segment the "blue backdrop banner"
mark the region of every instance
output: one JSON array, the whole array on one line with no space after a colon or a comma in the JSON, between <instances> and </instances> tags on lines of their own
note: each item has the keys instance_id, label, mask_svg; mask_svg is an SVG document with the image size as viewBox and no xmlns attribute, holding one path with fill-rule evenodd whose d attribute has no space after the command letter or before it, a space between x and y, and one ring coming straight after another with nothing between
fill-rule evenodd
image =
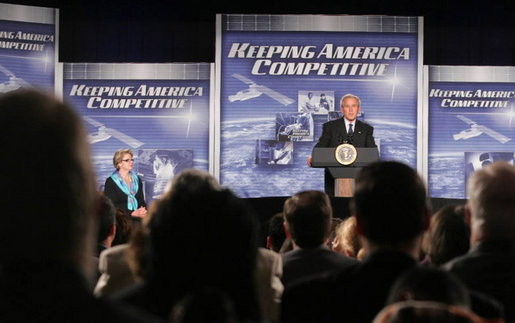
<instances>
[{"instance_id":1,"label":"blue backdrop banner","mask_svg":"<svg viewBox=\"0 0 515 323\"><path fill-rule=\"evenodd\" d=\"M56 21L56 9L6 4L0 3L0 93L8 92L23 87L33 87L47 91L54 92L54 87L56 54L55 50L57 39L56 32L57 28Z\"/></svg>"},{"instance_id":2,"label":"blue backdrop banner","mask_svg":"<svg viewBox=\"0 0 515 323\"><path fill-rule=\"evenodd\" d=\"M115 151L122 148L129 148L134 152L135 162L135 169L144 182L145 196L148 203L161 195L168 181L181 170L192 167L208 171L211 157L209 144L210 128L210 110L211 64L207 63L198 64L64 64L63 94L78 110L88 131L93 154L93 161L97 177L98 188L102 191L105 180L115 170L112 159Z\"/></svg>"},{"instance_id":3,"label":"blue backdrop banner","mask_svg":"<svg viewBox=\"0 0 515 323\"><path fill-rule=\"evenodd\" d=\"M496 160L506 160L512 163L515 149L515 67L464 66L429 66L428 104L429 108L428 182L431 196L443 198L466 198L466 180L472 172Z\"/></svg>"},{"instance_id":4,"label":"blue backdrop banner","mask_svg":"<svg viewBox=\"0 0 515 323\"><path fill-rule=\"evenodd\" d=\"M360 97L362 102L362 114L360 118L375 127L374 134L383 159L399 160L417 169L417 143L418 97L420 74L420 32L421 18L416 17L276 15L218 15L217 78L219 83L220 127L220 182L234 189L241 197L287 196L306 189L323 189L323 170L308 168L306 161L321 134L322 124L331 119L340 117L340 98L349 92ZM292 142L287 146L281 145L282 153L269 144L271 140Z\"/></svg>"}]
</instances>

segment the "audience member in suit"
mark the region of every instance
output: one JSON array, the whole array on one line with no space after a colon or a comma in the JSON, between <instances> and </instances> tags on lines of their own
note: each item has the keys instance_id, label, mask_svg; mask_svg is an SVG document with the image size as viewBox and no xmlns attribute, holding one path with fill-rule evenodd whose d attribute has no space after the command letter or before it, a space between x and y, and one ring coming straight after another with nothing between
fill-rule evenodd
<instances>
[{"instance_id":1,"label":"audience member in suit","mask_svg":"<svg viewBox=\"0 0 515 323\"><path fill-rule=\"evenodd\" d=\"M466 184L469 198L465 208L466 216L471 228L470 251L466 254L456 258L445 264L444 268L449 270L461 279L469 289L482 292L495 298L504 305L506 322L515 322L515 183L515 166L506 162L495 162L490 165L473 173Z\"/></svg>"},{"instance_id":2,"label":"audience member in suit","mask_svg":"<svg viewBox=\"0 0 515 323\"><path fill-rule=\"evenodd\" d=\"M394 281L405 271L417 265L417 260L423 233L428 227L430 213L426 201L427 196L424 182L414 169L396 161L379 161L362 168L356 177L354 197L351 201L351 213L356 216L358 232L361 236L366 253L365 258L350 268L337 273L301 282L285 289L282 300L282 322L328 322L343 321L356 323L363 322L369 323L384 306L389 290Z\"/></svg>"},{"instance_id":3,"label":"audience member in suit","mask_svg":"<svg viewBox=\"0 0 515 323\"><path fill-rule=\"evenodd\" d=\"M0 322L156 322L155 318L138 311L118 306L95 298L88 287L88 282L93 276L93 269L89 266L91 257L95 252L97 234L96 195L89 148L81 120L71 107L50 95L33 89L21 89L0 95L0 136L5 153L0 160L0 168L3 172L1 190L3 205L2 216L6 217L0 229Z\"/></svg>"},{"instance_id":4,"label":"audience member in suit","mask_svg":"<svg viewBox=\"0 0 515 323\"><path fill-rule=\"evenodd\" d=\"M362 260L365 254L357 231L357 221L355 216L350 216L345 219L338 225L336 229L336 233L332 243L332 247L333 251L339 252L349 257L359 259L357 260Z\"/></svg>"},{"instance_id":5,"label":"audience member in suit","mask_svg":"<svg viewBox=\"0 0 515 323\"><path fill-rule=\"evenodd\" d=\"M282 281L286 288L294 282L310 276L345 268L351 266L355 261L338 253L331 251L326 244L330 233L332 217L332 207L328 195L323 192L311 190L300 192L287 199L284 204L283 210L285 222L285 230L287 235L290 236L294 244L294 249L283 254L283 274Z\"/></svg>"},{"instance_id":6,"label":"audience member in suit","mask_svg":"<svg viewBox=\"0 0 515 323\"><path fill-rule=\"evenodd\" d=\"M423 262L430 265L439 266L458 256L465 254L469 249L470 233L470 229L465 219L465 210L464 205L447 205L443 207L431 217L429 230L425 234L422 245L422 250L425 257Z\"/></svg>"},{"instance_id":7,"label":"audience member in suit","mask_svg":"<svg viewBox=\"0 0 515 323\"><path fill-rule=\"evenodd\" d=\"M258 220L243 200L236 197L230 190L221 188L215 178L204 171L188 169L175 176L162 198L155 202L150 217L147 240L143 242L144 268L144 281L137 285L113 297L122 302L133 304L147 311L158 315L163 318L168 318L174 306L187 297L208 288L223 292L234 304L236 314L239 320L252 322L261 320L261 313L258 294L255 284L256 278L257 238Z\"/></svg>"},{"instance_id":8,"label":"audience member in suit","mask_svg":"<svg viewBox=\"0 0 515 323\"><path fill-rule=\"evenodd\" d=\"M338 119L329 121L323 124L322 133L315 147L336 147L343 143L349 143L357 147L377 147L373 134L374 127L357 119L361 111L361 101L358 96L351 94L346 94L341 98L340 107L343 117ZM325 187L325 192L331 196L334 196L334 179L327 168L324 173ZM311 167L311 156L309 156L307 162ZM352 133L350 133L350 126L352 123Z\"/></svg>"},{"instance_id":9,"label":"audience member in suit","mask_svg":"<svg viewBox=\"0 0 515 323\"><path fill-rule=\"evenodd\" d=\"M286 234L285 234L283 222L284 222L284 218L282 212L274 214L268 221L267 226L268 232L266 244L267 248L276 251L274 252L279 252L286 238Z\"/></svg>"}]
</instances>

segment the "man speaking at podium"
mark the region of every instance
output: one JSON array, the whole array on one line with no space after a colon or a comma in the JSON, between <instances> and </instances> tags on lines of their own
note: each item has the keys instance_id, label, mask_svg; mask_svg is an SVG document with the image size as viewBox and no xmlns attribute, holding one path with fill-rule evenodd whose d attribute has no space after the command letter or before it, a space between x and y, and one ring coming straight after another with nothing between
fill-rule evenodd
<instances>
[{"instance_id":1,"label":"man speaking at podium","mask_svg":"<svg viewBox=\"0 0 515 323\"><path fill-rule=\"evenodd\" d=\"M361 102L358 96L351 94L347 94L342 97L340 104L340 108L344 116L341 118L324 123L321 135L315 147L336 147L344 143L349 143L356 147L377 147L373 135L373 126L356 119L361 110ZM326 168L324 175L325 192L331 196L334 196L334 179ZM311 167L311 156L309 156L307 162Z\"/></svg>"}]
</instances>

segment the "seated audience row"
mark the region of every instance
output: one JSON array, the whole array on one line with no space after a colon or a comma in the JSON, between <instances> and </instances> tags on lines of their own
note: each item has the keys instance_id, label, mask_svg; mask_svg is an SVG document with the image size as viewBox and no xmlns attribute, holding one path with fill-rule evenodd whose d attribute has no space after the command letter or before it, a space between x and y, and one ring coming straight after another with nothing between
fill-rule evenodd
<instances>
[{"instance_id":1,"label":"seated audience row","mask_svg":"<svg viewBox=\"0 0 515 323\"><path fill-rule=\"evenodd\" d=\"M387 322L430 321L436 317L441 322L509 322L515 320L515 216L515 166L505 162L496 162L474 173L468 181L468 201L464 208L448 206L431 217L425 183L413 168L396 161L379 161L363 168L357 175L354 196L351 201L351 216L340 223L334 221L330 200L324 192L309 190L296 193L285 201L282 214L273 217L274 228L284 227L270 235L266 248L258 246L258 224L255 215L246 203L205 171L190 169L173 177L162 197L152 204L143 222L135 228L127 224L127 214L117 214L110 200L95 192L89 148L81 121L71 107L49 95L33 90L18 90L0 96L0 107L5 117L0 122L0 132L6 152L24 151L0 160L0 167L6 171L2 194L7 199L5 214L11 217L0 233L3 240L0 256L0 322L205 322L217 320L227 322ZM99 256L100 280L91 264L92 256ZM429 256L421 262L421 249ZM87 284L96 281L94 292ZM470 248L464 242L470 233ZM23 228L23 234L11 228Z\"/></svg>"},{"instance_id":2,"label":"seated audience row","mask_svg":"<svg viewBox=\"0 0 515 323\"><path fill-rule=\"evenodd\" d=\"M356 228L366 255L362 260L337 271L326 271L286 285L282 300L281 322L333 322L343 320L353 322L371 322L388 302L388 297L398 281L405 273L421 268L420 253L423 238L430 225L430 210L428 206L425 184L416 171L401 163L390 161L380 161L363 168L357 176L354 196L351 202L351 211L356 220ZM418 294L411 301L434 301L438 303L451 304L479 319L499 322L512 320L508 308L514 308L512 274L510 258L506 258L513 246L515 227L512 223L515 197L515 186L514 166L507 163L498 163L474 174L469 183L470 200L465 208L466 218L470 220L472 230L471 241L474 247L475 237L482 241L467 255L453 260L443 267L451 270L455 276L434 267L426 269L439 271L431 279L423 275L404 278L414 290L404 290L404 294ZM502 257L494 258L492 253L481 265L452 267L462 261L473 260L493 246ZM467 248L462 243L452 256L440 252L447 247L436 250L440 255L432 261L434 266L452 257L465 253ZM461 291L462 303L454 303L449 301ZM498 183L505 188L502 193L492 183ZM501 265L491 269L487 268L492 264ZM465 222L458 222L461 231ZM490 275L494 273L498 275L494 280ZM486 280L496 287L487 286ZM474 269L481 268L485 274ZM502 280L506 285L496 284ZM465 229L461 237L467 235ZM475 190L481 190L483 196Z\"/></svg>"}]
</instances>

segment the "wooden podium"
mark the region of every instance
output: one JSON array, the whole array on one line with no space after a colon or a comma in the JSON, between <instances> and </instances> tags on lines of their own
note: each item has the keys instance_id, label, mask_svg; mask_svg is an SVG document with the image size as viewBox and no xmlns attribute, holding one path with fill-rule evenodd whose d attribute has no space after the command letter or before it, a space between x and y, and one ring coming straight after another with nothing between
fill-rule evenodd
<instances>
[{"instance_id":1,"label":"wooden podium","mask_svg":"<svg viewBox=\"0 0 515 323\"><path fill-rule=\"evenodd\" d=\"M342 165L335 157L336 148L314 147L312 153L311 167L318 168L327 168L330 173L335 179L335 196L344 197L352 197L354 190L354 179L360 169L361 168L375 161L379 160L378 148L360 148L356 147L357 155L356 159L351 165Z\"/></svg>"}]
</instances>

